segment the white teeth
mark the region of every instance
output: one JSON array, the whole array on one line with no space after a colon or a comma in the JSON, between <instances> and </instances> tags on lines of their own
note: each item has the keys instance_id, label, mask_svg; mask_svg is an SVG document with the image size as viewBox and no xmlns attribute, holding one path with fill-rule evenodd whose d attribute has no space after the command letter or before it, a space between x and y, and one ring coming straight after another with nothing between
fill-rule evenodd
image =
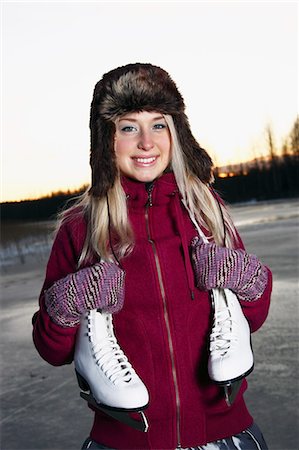
<instances>
[{"instance_id":1,"label":"white teeth","mask_svg":"<svg viewBox=\"0 0 299 450\"><path fill-rule=\"evenodd\" d=\"M150 158L135 158L137 162L142 163L149 163L147 164L154 162L156 159L156 157L152 157Z\"/></svg>"}]
</instances>

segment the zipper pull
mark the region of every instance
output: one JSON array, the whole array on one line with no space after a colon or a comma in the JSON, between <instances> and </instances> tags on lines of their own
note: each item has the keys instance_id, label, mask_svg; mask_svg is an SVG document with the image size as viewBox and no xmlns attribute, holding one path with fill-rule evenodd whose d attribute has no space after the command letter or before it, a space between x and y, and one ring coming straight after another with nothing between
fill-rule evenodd
<instances>
[{"instance_id":1,"label":"zipper pull","mask_svg":"<svg viewBox=\"0 0 299 450\"><path fill-rule=\"evenodd\" d=\"M152 193L154 186L154 181L147 183L145 183L145 187L148 195L148 199L146 205L146 207L151 207L153 206L152 199Z\"/></svg>"}]
</instances>

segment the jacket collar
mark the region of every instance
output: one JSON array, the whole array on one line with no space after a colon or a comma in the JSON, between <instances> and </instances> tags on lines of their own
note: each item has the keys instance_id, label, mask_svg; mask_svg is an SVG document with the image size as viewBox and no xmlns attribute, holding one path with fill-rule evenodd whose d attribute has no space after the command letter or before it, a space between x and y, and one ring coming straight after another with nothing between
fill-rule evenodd
<instances>
[{"instance_id":1,"label":"jacket collar","mask_svg":"<svg viewBox=\"0 0 299 450\"><path fill-rule=\"evenodd\" d=\"M128 200L132 200L135 206L145 206L148 200L149 195L148 193L149 185L151 185L152 196L153 204L158 205L164 204L169 202L169 197L171 197L174 193L178 192L178 189L174 175L172 172L169 172L164 174L160 177L156 179L151 183L146 183L135 180L122 176L121 181L122 185Z\"/></svg>"}]
</instances>

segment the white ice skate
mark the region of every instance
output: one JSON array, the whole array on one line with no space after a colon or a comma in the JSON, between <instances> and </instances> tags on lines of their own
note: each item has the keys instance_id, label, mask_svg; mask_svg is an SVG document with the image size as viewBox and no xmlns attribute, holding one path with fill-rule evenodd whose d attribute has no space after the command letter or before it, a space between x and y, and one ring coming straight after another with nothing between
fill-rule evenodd
<instances>
[{"instance_id":1,"label":"white ice skate","mask_svg":"<svg viewBox=\"0 0 299 450\"><path fill-rule=\"evenodd\" d=\"M77 338L74 359L76 373L79 385L82 390L81 397L97 408L116 419L141 431L147 431L148 427L147 419L143 411L148 405L149 399L147 388L136 373L118 344L113 330L112 315L95 310L91 310L82 315L80 327ZM133 412L138 413L140 420L135 419L129 414Z\"/></svg>"},{"instance_id":2,"label":"white ice skate","mask_svg":"<svg viewBox=\"0 0 299 450\"><path fill-rule=\"evenodd\" d=\"M240 388L243 378L252 372L254 365L253 354L251 346L250 331L248 323L243 313L238 299L234 293L228 289L211 289L210 294L214 311L213 325L210 337L210 353L208 363L208 372L211 379L216 383L224 387L226 401L229 406L233 403ZM200 237L205 243L209 242L185 202L183 202L189 212L190 217L195 226Z\"/></svg>"},{"instance_id":3,"label":"white ice skate","mask_svg":"<svg viewBox=\"0 0 299 450\"><path fill-rule=\"evenodd\" d=\"M208 364L208 370L210 378L216 383L224 387L226 400L228 406L232 404L239 390L243 378L249 374L253 369L254 363L250 337L250 331L248 323L243 313L238 299L234 293L227 289L212 289L211 294L214 311L213 327L210 337L210 354Z\"/></svg>"}]
</instances>

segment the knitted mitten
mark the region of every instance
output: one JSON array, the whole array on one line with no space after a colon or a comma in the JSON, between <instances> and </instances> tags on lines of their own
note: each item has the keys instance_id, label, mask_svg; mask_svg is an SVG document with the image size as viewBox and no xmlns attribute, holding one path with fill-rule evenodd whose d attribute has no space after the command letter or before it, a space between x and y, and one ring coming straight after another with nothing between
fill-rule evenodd
<instances>
[{"instance_id":1,"label":"knitted mitten","mask_svg":"<svg viewBox=\"0 0 299 450\"><path fill-rule=\"evenodd\" d=\"M205 290L209 290L213 288L228 288L237 294L240 300L251 301L256 300L261 297L266 287L268 279L268 273L266 267L262 265L255 255L251 255L240 249L235 250L224 247L220 247L213 243L204 243L197 237L191 241L192 260L195 272L196 283L199 288Z\"/></svg>"},{"instance_id":2,"label":"knitted mitten","mask_svg":"<svg viewBox=\"0 0 299 450\"><path fill-rule=\"evenodd\" d=\"M101 262L87 268L82 269L75 273L70 274L54 283L49 289L45 291L45 302L48 313L54 322L63 327L71 327L79 324L81 314L87 310L98 309L111 313L117 312L122 308L124 299L124 284L125 272L120 267L113 263Z\"/></svg>"}]
</instances>

